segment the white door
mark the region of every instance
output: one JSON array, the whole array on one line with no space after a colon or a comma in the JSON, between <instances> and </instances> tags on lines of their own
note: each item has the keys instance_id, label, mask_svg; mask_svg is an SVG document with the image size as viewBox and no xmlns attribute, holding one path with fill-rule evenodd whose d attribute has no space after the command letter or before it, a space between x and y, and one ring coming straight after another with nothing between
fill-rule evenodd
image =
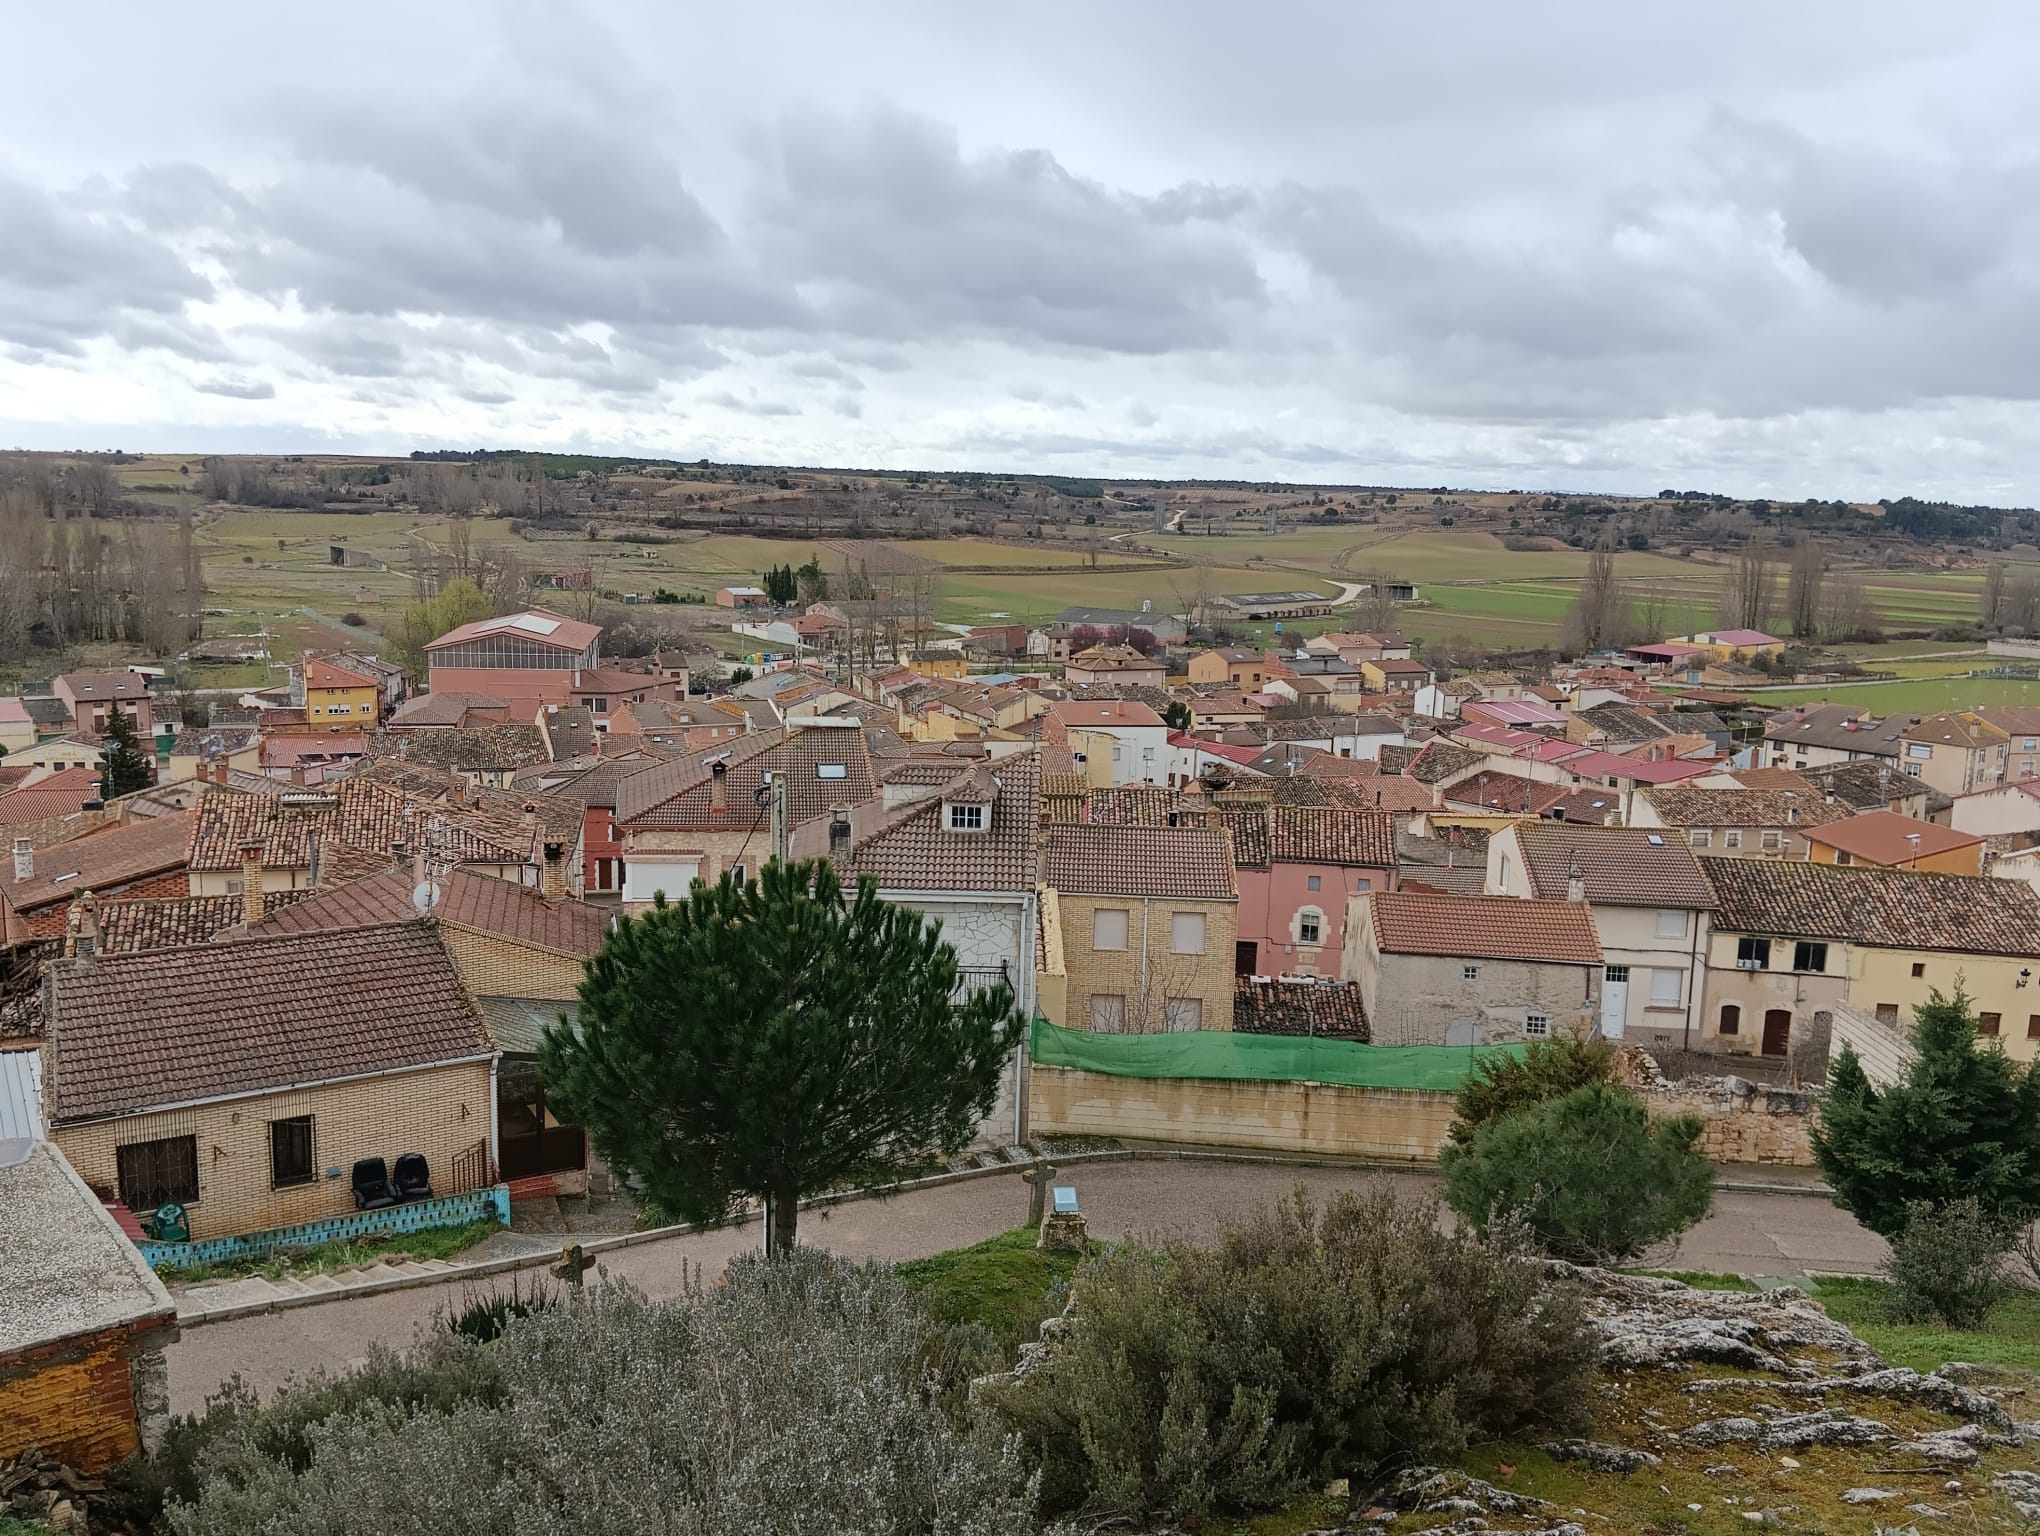
<instances>
[{"instance_id":1,"label":"white door","mask_svg":"<svg viewBox=\"0 0 2040 1536\"><path fill-rule=\"evenodd\" d=\"M1629 978L1629 967L1610 965L1605 968L1600 1032L1605 1037L1618 1040L1624 1036Z\"/></svg>"}]
</instances>

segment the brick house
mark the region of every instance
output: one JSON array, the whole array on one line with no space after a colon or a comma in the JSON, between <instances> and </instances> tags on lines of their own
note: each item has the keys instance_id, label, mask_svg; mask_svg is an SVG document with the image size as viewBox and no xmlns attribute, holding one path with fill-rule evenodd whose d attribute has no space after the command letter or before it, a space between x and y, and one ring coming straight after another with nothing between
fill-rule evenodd
<instances>
[{"instance_id":1,"label":"brick house","mask_svg":"<svg viewBox=\"0 0 2040 1536\"><path fill-rule=\"evenodd\" d=\"M9 946L62 934L68 902L89 889L103 900L115 896L133 900L188 894L188 844L195 818L188 812L140 819L109 826L40 850L18 840L0 886L0 945Z\"/></svg>"},{"instance_id":2,"label":"brick house","mask_svg":"<svg viewBox=\"0 0 2040 1536\"><path fill-rule=\"evenodd\" d=\"M496 1152L491 1128L496 1048L434 923L417 920L401 924L260 938L112 956L85 954L50 964L45 983L45 1093L49 1137L94 1192L142 1214L171 1199L186 1207L194 1241L287 1227L351 1212L350 1170L357 1159L419 1153L427 1158L435 1191L443 1195L488 1183Z\"/></svg>"},{"instance_id":3,"label":"brick house","mask_svg":"<svg viewBox=\"0 0 2040 1536\"><path fill-rule=\"evenodd\" d=\"M30 1140L14 1155L0 1154L0 1211L6 1212L6 1240L0 1243L0 1463L35 1448L95 1477L146 1447L153 1450L168 1419L168 1370L161 1351L179 1335L173 1300L115 1220L53 1146Z\"/></svg>"},{"instance_id":4,"label":"brick house","mask_svg":"<svg viewBox=\"0 0 2040 1536\"><path fill-rule=\"evenodd\" d=\"M1239 896L1230 841L1220 828L1164 825L1054 825L1046 831L1042 860L1042 933L1037 998L1051 1022L1108 1033L1154 1033L1170 1030L1231 1029L1235 979L1234 963Z\"/></svg>"},{"instance_id":5,"label":"brick house","mask_svg":"<svg viewBox=\"0 0 2040 1536\"><path fill-rule=\"evenodd\" d=\"M1350 940L1344 954L1345 977L1358 984L1373 1043L1451 1045L1502 1043L1591 1030L1598 1023L1602 954L1590 910L1580 902L1405 891L1354 894L1348 898Z\"/></svg>"}]
</instances>

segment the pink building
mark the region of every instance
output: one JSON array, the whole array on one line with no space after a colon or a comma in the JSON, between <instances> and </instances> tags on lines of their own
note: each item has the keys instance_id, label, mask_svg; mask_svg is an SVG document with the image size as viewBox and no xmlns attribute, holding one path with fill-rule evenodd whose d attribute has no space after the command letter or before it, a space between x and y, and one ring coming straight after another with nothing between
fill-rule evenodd
<instances>
[{"instance_id":1,"label":"pink building","mask_svg":"<svg viewBox=\"0 0 2040 1536\"><path fill-rule=\"evenodd\" d=\"M1233 836L1239 896L1235 967L1237 974L1269 976L1291 974L1337 977L1341 974L1347 897L1395 889L1394 813L1388 811L1261 803L1221 805L1216 813Z\"/></svg>"},{"instance_id":2,"label":"pink building","mask_svg":"<svg viewBox=\"0 0 2040 1536\"><path fill-rule=\"evenodd\" d=\"M153 711L144 676L136 673L107 671L65 674L55 679L52 691L69 709L75 732L96 741L103 736L108 716L115 704L126 714L137 735L146 739L154 734Z\"/></svg>"}]
</instances>

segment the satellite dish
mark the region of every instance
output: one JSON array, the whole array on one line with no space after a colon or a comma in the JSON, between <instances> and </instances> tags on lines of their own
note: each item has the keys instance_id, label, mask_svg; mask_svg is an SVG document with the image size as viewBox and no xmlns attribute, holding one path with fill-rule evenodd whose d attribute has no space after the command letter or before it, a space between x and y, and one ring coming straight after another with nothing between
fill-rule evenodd
<instances>
[{"instance_id":1,"label":"satellite dish","mask_svg":"<svg viewBox=\"0 0 2040 1536\"><path fill-rule=\"evenodd\" d=\"M438 884L429 879L416 885L412 893L412 903L419 912L430 912L440 903L442 893Z\"/></svg>"}]
</instances>

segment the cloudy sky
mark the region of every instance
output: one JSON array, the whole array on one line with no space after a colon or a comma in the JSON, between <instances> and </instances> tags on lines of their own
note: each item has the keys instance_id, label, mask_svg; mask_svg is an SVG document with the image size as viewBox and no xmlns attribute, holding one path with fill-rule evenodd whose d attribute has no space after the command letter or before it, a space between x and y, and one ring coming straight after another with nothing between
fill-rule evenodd
<instances>
[{"instance_id":1,"label":"cloudy sky","mask_svg":"<svg viewBox=\"0 0 2040 1536\"><path fill-rule=\"evenodd\" d=\"M2010 504L2040 503L2040 12L2029 5L1813 4L1151 4L678 6L431 5L14 8L9 52L48 63L0 91L0 446L399 452L422 446L535 446L785 463L1650 491L1667 484L1779 496L1929 494Z\"/></svg>"}]
</instances>

